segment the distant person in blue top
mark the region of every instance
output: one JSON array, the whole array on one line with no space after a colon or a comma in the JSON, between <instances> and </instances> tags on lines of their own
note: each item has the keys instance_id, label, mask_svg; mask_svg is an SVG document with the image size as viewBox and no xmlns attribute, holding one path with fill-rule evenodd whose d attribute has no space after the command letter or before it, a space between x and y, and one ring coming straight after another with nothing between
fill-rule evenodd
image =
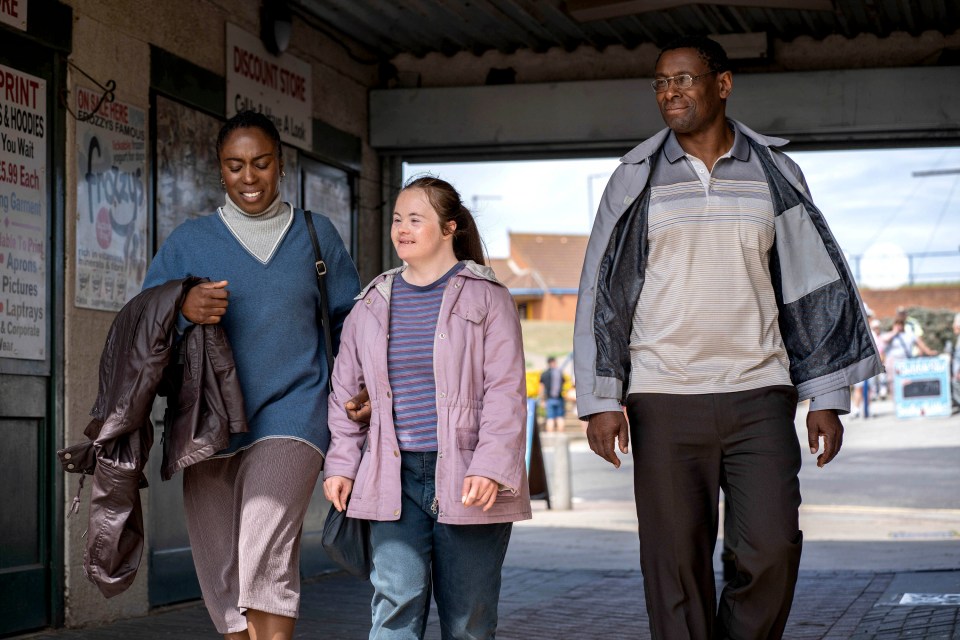
<instances>
[{"instance_id":1,"label":"distant person in blue top","mask_svg":"<svg viewBox=\"0 0 960 640\"><path fill-rule=\"evenodd\" d=\"M291 639L299 608L300 535L304 517L329 444L327 421L328 377L325 349L337 350L341 327L359 289L358 273L335 228L325 216L311 213L328 271L328 303L334 345L324 345L314 254L303 213L280 199L279 185L284 176L279 133L268 117L246 110L231 118L221 129L216 144L222 184L226 193L223 206L210 215L183 223L171 235L154 258L143 286L147 288L190 275L210 278L190 290L182 306L181 329L194 324L222 324L233 349L250 432L233 436L229 446L208 460L189 466L184 473L184 500L190 540L204 601L218 632L231 639L266 638Z\"/></svg>"}]
</instances>

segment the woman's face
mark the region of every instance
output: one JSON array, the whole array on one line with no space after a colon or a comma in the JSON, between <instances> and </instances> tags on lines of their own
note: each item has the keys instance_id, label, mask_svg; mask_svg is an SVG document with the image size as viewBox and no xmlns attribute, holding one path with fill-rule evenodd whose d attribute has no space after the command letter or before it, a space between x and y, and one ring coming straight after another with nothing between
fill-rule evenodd
<instances>
[{"instance_id":1,"label":"woman's face","mask_svg":"<svg viewBox=\"0 0 960 640\"><path fill-rule=\"evenodd\" d=\"M266 132L256 127L248 127L235 130L228 135L221 147L219 157L221 174L228 195L237 206L248 214L258 214L264 211L273 201L278 194L282 164L278 149L274 141Z\"/></svg>"},{"instance_id":2,"label":"woman's face","mask_svg":"<svg viewBox=\"0 0 960 640\"><path fill-rule=\"evenodd\" d=\"M400 259L412 265L432 259L441 253L448 251L452 254L452 234L443 234L440 224L440 218L423 189L412 188L402 191L397 198L391 230L391 239ZM449 232L453 231L455 223L449 221Z\"/></svg>"}]
</instances>

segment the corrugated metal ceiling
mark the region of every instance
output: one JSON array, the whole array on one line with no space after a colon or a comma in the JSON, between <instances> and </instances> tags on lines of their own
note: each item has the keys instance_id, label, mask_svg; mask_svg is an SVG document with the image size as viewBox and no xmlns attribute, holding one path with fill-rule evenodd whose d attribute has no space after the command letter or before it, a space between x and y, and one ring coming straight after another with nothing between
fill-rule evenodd
<instances>
[{"instance_id":1,"label":"corrugated metal ceiling","mask_svg":"<svg viewBox=\"0 0 960 640\"><path fill-rule=\"evenodd\" d=\"M819 40L835 33L850 38L865 33L883 37L900 30L916 35L932 29L949 35L960 29L960 0L715 0L695 4L680 0L364 0L290 0L292 10L313 22L319 21L359 42L384 60L405 52L419 57L435 51L449 56L465 50L479 55L489 50L511 53L521 49L544 51L555 46L571 50L583 45L602 49L613 44L632 48L648 42L660 46L679 35L715 35L764 32L773 38L786 41L805 35Z\"/></svg>"}]
</instances>

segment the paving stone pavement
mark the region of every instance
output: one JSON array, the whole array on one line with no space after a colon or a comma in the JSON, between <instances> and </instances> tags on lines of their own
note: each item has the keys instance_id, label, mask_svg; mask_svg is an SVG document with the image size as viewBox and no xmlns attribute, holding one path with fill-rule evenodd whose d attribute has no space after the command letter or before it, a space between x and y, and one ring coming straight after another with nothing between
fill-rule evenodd
<instances>
[{"instance_id":1,"label":"paving stone pavement","mask_svg":"<svg viewBox=\"0 0 960 640\"><path fill-rule=\"evenodd\" d=\"M897 606L903 593L960 595L960 512L956 499L947 495L943 505L910 508L866 503L806 503L800 508L805 548L794 602L784 637L789 640L891 640L895 639L960 640L960 604L941 606ZM650 635L644 600L629 458L624 458L624 469L592 471L596 490L590 493L589 468L579 468L577 482L584 498L575 498L573 510L547 510L542 501L534 501L534 519L516 524L505 564L497 638L504 640L534 640L649 639ZM296 638L300 640L354 640L368 637L372 588L369 583L340 572L306 580ZM202 604L194 602L155 610L150 615L87 628L46 631L17 638L37 640L217 639ZM861 451L873 456L883 448L899 452L904 428L909 425L914 441L923 426L926 447L946 451L960 450L960 416L906 425L895 420L889 408L885 414L848 429L843 450L849 459ZM957 487L957 473L939 467L941 487ZM435 613L428 624L426 640L441 638ZM586 464L595 457L585 452L577 464ZM798 415L798 429L802 429L803 415Z\"/></svg>"},{"instance_id":2,"label":"paving stone pavement","mask_svg":"<svg viewBox=\"0 0 960 640\"><path fill-rule=\"evenodd\" d=\"M638 570L560 570L507 567L504 572L498 635L501 640L576 640L604 638L649 640L650 636L641 576ZM827 640L960 639L958 606L890 606L877 603L897 574L862 571L801 571L792 612L784 637L793 640L820 639ZM368 637L371 588L368 582L337 572L304 583L300 621L294 638L302 640L357 640ZM146 617L131 619L88 629L62 630L22 636L31 640L128 640L132 638L212 639L217 637L201 604L193 603L159 610ZM441 638L437 617L432 614L425 638L435 640Z\"/></svg>"}]
</instances>

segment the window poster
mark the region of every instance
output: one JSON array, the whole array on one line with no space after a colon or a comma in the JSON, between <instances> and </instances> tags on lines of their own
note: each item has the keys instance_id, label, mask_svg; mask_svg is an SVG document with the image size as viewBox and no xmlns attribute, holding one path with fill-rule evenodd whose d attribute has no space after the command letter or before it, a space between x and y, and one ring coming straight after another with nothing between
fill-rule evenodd
<instances>
[{"instance_id":1,"label":"window poster","mask_svg":"<svg viewBox=\"0 0 960 640\"><path fill-rule=\"evenodd\" d=\"M299 154L296 148L290 146L282 143L282 154L284 175L281 180L280 187L280 193L282 201L291 203L295 207L300 207L299 164Z\"/></svg>"},{"instance_id":2,"label":"window poster","mask_svg":"<svg viewBox=\"0 0 960 640\"><path fill-rule=\"evenodd\" d=\"M339 233L346 247L353 254L353 224L352 191L349 175L343 170L317 162L303 160L301 164L304 196L304 208L327 216Z\"/></svg>"},{"instance_id":3,"label":"window poster","mask_svg":"<svg viewBox=\"0 0 960 640\"><path fill-rule=\"evenodd\" d=\"M147 220L146 111L118 101L100 103L101 93L77 86L76 90L77 148L76 278L74 304L79 307L115 312L140 292L147 264L148 225Z\"/></svg>"},{"instance_id":4,"label":"window poster","mask_svg":"<svg viewBox=\"0 0 960 640\"><path fill-rule=\"evenodd\" d=\"M48 124L45 120L47 108L46 84L43 79L0 65L0 82L4 90L0 93L0 358L45 360L49 309L47 305L48 211L46 169Z\"/></svg>"},{"instance_id":5,"label":"window poster","mask_svg":"<svg viewBox=\"0 0 960 640\"><path fill-rule=\"evenodd\" d=\"M216 118L161 96L156 97L156 157L157 179L156 202L156 248L160 247L178 225L184 221L213 213L224 201L224 192L220 183L219 166L216 155L216 141L222 122Z\"/></svg>"}]
</instances>

